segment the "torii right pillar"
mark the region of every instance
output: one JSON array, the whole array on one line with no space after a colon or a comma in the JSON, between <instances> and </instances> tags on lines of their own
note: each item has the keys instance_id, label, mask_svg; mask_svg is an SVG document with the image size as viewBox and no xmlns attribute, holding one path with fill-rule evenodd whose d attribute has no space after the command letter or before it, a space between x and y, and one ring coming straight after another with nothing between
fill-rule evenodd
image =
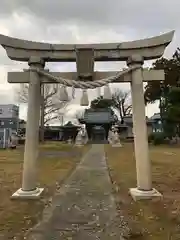
<instances>
[{"instance_id":1,"label":"torii right pillar","mask_svg":"<svg viewBox=\"0 0 180 240\"><path fill-rule=\"evenodd\" d=\"M131 89L132 100L133 112L133 123L134 145L136 163L137 181L137 188L130 188L130 193L132 197L135 201L143 199L150 199L154 197L158 197L161 198L162 196L156 189L152 188L152 178L151 163L149 158L148 139L146 120L145 107L144 96L142 68L144 62L142 57L138 55L133 55L128 59L127 64L129 66L135 66L140 67L132 72Z\"/></svg>"}]
</instances>

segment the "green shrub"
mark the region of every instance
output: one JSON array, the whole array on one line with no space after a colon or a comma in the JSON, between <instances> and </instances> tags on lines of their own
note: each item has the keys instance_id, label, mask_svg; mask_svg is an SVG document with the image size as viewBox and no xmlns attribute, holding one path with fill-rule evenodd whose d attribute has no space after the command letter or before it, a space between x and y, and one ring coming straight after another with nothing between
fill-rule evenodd
<instances>
[{"instance_id":1,"label":"green shrub","mask_svg":"<svg viewBox=\"0 0 180 240\"><path fill-rule=\"evenodd\" d=\"M164 141L165 137L163 133L155 133L154 136L153 141L152 141L154 145L159 145L164 143Z\"/></svg>"},{"instance_id":2,"label":"green shrub","mask_svg":"<svg viewBox=\"0 0 180 240\"><path fill-rule=\"evenodd\" d=\"M164 133L158 132L154 132L156 133L151 133L148 137L148 142L151 142L155 145L163 144L164 142L165 137Z\"/></svg>"},{"instance_id":3,"label":"green shrub","mask_svg":"<svg viewBox=\"0 0 180 240\"><path fill-rule=\"evenodd\" d=\"M154 139L154 133L152 133L148 135L148 142L152 142Z\"/></svg>"}]
</instances>

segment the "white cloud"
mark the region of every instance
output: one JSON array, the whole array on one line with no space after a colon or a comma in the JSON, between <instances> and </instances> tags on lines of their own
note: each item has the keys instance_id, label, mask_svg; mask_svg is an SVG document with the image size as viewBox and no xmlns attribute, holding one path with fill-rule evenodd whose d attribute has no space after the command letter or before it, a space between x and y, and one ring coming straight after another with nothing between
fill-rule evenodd
<instances>
[{"instance_id":1,"label":"white cloud","mask_svg":"<svg viewBox=\"0 0 180 240\"><path fill-rule=\"evenodd\" d=\"M46 0L31 1L7 0L1 0L0 19L0 33L11 36L30 40L55 43L66 43L119 42L132 40L149 37L175 29L176 33L173 42L166 50L165 55L170 57L180 42L180 29L178 20L179 16L180 1L174 0L172 5L171 1L154 0L148 1L137 0L135 1L130 0L122 1L116 0L112 1L78 0L78 2L73 0L52 1ZM1 102L5 101L10 102L15 101L15 95L13 92L16 86L7 83L7 71L20 71L28 65L24 63L19 63L9 60L3 48L0 47L0 85L3 98L0 96ZM118 70L126 64L124 63L114 62L108 63L102 62L95 63L95 70L111 71ZM76 67L75 63L49 63L46 67L53 71L75 71ZM80 93L77 93L77 96L69 109L68 113L70 118L80 108L78 104L80 99ZM158 110L158 104L154 104L147 107L147 114L151 115ZM121 89L129 89L129 84L112 85L112 89L118 86ZM97 92L90 90L90 101L97 96ZM21 116L25 117L25 106L21 112ZM147 62L145 66L152 64Z\"/></svg>"}]
</instances>

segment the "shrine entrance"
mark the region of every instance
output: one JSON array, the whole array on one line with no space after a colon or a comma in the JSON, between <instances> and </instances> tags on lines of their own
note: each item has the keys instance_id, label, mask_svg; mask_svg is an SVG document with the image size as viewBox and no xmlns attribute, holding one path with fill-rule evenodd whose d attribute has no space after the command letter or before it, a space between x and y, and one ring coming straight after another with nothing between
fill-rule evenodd
<instances>
[{"instance_id":1,"label":"shrine entrance","mask_svg":"<svg viewBox=\"0 0 180 240\"><path fill-rule=\"evenodd\" d=\"M86 106L89 104L88 99L87 89L92 89L104 87L104 98L110 99L108 84L113 83L126 82L130 82L131 90L133 113L134 149L135 153L137 180L137 187L129 189L134 200L151 198L155 196L162 196L159 192L152 187L151 164L149 157L148 142L145 110L143 82L154 81L164 81L164 71L146 68L143 68L144 61L156 59L163 56L165 49L172 40L174 31L159 36L128 42L107 43L99 44L56 44L28 41L9 37L4 35L0 35L0 44L6 51L7 55L11 60L28 62L29 68L21 72L8 72L8 83L29 83L28 106L24 160L22 187L12 195L13 198L39 198L43 190L37 187L36 177L37 173L36 165L38 156L40 107L41 103L41 85L49 83L58 83L62 86L59 92L62 101L67 100L68 96L66 87L81 88L82 92L81 105ZM94 70L94 63L97 61L126 61L128 68L112 72L105 71L99 72ZM52 72L44 68L47 62L76 62L76 72Z\"/></svg>"},{"instance_id":2,"label":"shrine entrance","mask_svg":"<svg viewBox=\"0 0 180 240\"><path fill-rule=\"evenodd\" d=\"M91 141L94 143L101 143L101 142L103 143L106 139L106 134L105 130L103 126L95 125L94 127L93 125L91 132L92 130L91 137Z\"/></svg>"}]
</instances>

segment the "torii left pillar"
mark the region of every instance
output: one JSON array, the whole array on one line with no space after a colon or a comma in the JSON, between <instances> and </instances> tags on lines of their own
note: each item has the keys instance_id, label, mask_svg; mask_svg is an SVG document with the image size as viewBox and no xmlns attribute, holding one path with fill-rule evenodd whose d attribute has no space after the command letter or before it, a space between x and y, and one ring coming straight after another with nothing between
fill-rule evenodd
<instances>
[{"instance_id":1,"label":"torii left pillar","mask_svg":"<svg viewBox=\"0 0 180 240\"><path fill-rule=\"evenodd\" d=\"M37 160L38 156L39 136L39 123L40 115L41 93L41 84L39 74L30 70L34 67L42 69L46 64L43 60L37 57L31 57L28 63L30 67L29 77L29 81L28 104L27 116L26 135L25 145L24 158L24 162L23 171L22 186L19 190L12 195L12 198L19 198L34 199L39 198L44 188L38 188L36 184L37 182Z\"/></svg>"}]
</instances>

